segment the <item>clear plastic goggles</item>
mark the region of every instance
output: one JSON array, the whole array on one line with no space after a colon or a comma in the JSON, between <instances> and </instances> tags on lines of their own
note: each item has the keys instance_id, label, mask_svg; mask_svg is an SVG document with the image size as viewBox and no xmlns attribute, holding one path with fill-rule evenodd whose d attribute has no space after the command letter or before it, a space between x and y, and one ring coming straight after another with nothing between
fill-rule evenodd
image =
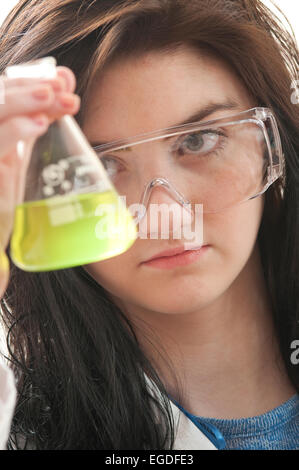
<instances>
[{"instance_id":1,"label":"clear plastic goggles","mask_svg":"<svg viewBox=\"0 0 299 470\"><path fill-rule=\"evenodd\" d=\"M254 198L264 193L274 181L283 175L284 161L279 133L275 118L270 108L256 107L240 113L213 120L196 122L142 134L94 147L118 193L123 196L129 209L138 203L139 209L135 222L139 223L146 213L155 188L159 187L168 192L169 196L183 207L192 210L192 203L202 205L203 213L216 213Z\"/></svg>"}]
</instances>

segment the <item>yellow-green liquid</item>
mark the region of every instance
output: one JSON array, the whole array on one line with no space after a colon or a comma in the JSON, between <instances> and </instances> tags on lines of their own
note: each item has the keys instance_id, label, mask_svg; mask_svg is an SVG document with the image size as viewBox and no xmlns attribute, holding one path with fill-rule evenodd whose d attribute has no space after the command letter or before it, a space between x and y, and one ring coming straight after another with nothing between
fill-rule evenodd
<instances>
[{"instance_id":1,"label":"yellow-green liquid","mask_svg":"<svg viewBox=\"0 0 299 470\"><path fill-rule=\"evenodd\" d=\"M122 253L128 249L133 244L137 237L137 229L132 217L125 205L119 203L117 193L113 191L98 193L89 193L55 197L33 202L26 202L17 206L15 212L14 228L10 245L10 254L13 261L19 268L28 271L48 271L86 264L106 259ZM111 210L102 210L109 206Z\"/></svg>"}]
</instances>

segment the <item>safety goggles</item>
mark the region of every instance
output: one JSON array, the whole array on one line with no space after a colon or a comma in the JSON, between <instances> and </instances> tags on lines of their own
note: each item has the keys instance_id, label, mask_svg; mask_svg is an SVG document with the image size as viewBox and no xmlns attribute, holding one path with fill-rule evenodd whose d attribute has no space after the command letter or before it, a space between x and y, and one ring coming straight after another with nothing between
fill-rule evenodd
<instances>
[{"instance_id":1,"label":"safety goggles","mask_svg":"<svg viewBox=\"0 0 299 470\"><path fill-rule=\"evenodd\" d=\"M284 160L278 128L273 112L269 108L256 107L245 111L218 119L190 123L141 134L124 139L93 147L104 166L118 193L124 197L128 208L137 203L143 210L138 211L136 222L140 222L146 212L154 189L158 187L163 188L173 199L184 207L194 203L202 204L203 213L216 213L260 196L284 173Z\"/></svg>"}]
</instances>

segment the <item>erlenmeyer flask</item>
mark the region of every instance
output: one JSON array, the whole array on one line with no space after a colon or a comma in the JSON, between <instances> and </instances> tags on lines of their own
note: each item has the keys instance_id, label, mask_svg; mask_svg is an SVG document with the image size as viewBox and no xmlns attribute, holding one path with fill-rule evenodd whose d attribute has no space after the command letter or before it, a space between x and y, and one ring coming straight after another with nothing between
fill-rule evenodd
<instances>
[{"instance_id":1,"label":"erlenmeyer flask","mask_svg":"<svg viewBox=\"0 0 299 470\"><path fill-rule=\"evenodd\" d=\"M50 124L46 133L34 140L30 149L31 153L22 194L21 203L16 206L14 217L14 226L10 244L10 254L13 261L18 267L26 271L48 271L76 266L106 259L122 253L132 246L137 237L136 225L129 211L110 180L104 167L91 147L74 118L68 114ZM5 68L5 75L9 77L31 77L50 78L56 76L56 61L54 57L46 57L41 59ZM20 141L17 147L20 158L25 150L29 148L27 142Z\"/></svg>"}]
</instances>

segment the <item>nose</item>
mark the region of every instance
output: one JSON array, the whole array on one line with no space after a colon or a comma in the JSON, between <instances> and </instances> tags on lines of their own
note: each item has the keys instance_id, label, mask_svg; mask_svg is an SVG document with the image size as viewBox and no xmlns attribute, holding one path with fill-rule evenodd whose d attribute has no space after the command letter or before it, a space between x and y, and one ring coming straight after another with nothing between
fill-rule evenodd
<instances>
[{"instance_id":1,"label":"nose","mask_svg":"<svg viewBox=\"0 0 299 470\"><path fill-rule=\"evenodd\" d=\"M193 219L193 213L191 207L190 201L183 196L167 178L158 177L151 180L146 187L140 202L141 206L141 211L139 215L139 233L142 238L158 238L158 235L161 234L161 238L166 239L172 235L173 238L181 238L183 225L192 225Z\"/></svg>"}]
</instances>

